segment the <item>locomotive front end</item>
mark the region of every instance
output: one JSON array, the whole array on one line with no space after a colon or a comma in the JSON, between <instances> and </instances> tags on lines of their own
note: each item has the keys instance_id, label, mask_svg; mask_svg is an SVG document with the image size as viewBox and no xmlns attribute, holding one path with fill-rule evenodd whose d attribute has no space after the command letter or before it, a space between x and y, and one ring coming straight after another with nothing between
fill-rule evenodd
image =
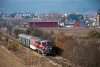
<instances>
[{"instance_id":1,"label":"locomotive front end","mask_svg":"<svg viewBox=\"0 0 100 67\"><path fill-rule=\"evenodd\" d=\"M41 41L43 49L43 54L51 54L52 52L52 42L48 40L43 40L45 41Z\"/></svg>"}]
</instances>

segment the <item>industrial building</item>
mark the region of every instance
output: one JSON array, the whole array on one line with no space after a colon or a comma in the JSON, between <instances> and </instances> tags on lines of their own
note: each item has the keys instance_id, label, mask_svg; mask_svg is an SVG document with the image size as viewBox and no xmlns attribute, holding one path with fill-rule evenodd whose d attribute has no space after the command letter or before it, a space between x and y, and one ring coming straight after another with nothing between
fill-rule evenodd
<instances>
[{"instance_id":1,"label":"industrial building","mask_svg":"<svg viewBox=\"0 0 100 67\"><path fill-rule=\"evenodd\" d=\"M37 20L33 20L28 22L29 27L35 26L38 27L59 27L58 22L58 21L46 20L47 21Z\"/></svg>"}]
</instances>

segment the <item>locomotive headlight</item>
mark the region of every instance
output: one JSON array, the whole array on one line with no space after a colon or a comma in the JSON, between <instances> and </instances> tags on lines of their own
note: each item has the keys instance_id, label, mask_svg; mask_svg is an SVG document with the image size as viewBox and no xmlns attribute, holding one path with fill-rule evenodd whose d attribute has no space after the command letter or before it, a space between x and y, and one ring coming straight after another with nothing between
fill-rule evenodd
<instances>
[{"instance_id":1,"label":"locomotive headlight","mask_svg":"<svg viewBox=\"0 0 100 67\"><path fill-rule=\"evenodd\" d=\"M49 49L52 49L52 47L49 47Z\"/></svg>"},{"instance_id":2,"label":"locomotive headlight","mask_svg":"<svg viewBox=\"0 0 100 67\"><path fill-rule=\"evenodd\" d=\"M42 49L45 50L45 47L42 46Z\"/></svg>"}]
</instances>

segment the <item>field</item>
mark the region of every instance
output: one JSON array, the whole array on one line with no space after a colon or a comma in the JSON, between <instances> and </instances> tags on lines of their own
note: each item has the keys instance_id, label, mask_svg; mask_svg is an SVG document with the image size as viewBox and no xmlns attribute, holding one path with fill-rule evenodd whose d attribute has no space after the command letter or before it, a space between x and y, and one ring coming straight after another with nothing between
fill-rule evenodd
<instances>
[{"instance_id":1,"label":"field","mask_svg":"<svg viewBox=\"0 0 100 67\"><path fill-rule=\"evenodd\" d=\"M24 47L20 45L21 46L17 49L20 49L16 52L10 51L10 54L8 50L6 52L4 48L3 50L1 47L3 44L3 46L7 44L3 43L5 42L5 40L3 40L4 42L0 43L0 67L53 67L57 66L57 65L48 60L41 56L37 53L33 52L31 49ZM82 36L86 36L89 31L92 30L96 30L100 32L100 29L85 28L66 28L60 27L62 28L38 28L41 29L44 31L51 32L52 31L56 34L60 32L62 32L67 35L71 35ZM14 55L16 56L13 56ZM17 59L18 58L20 59Z\"/></svg>"},{"instance_id":2,"label":"field","mask_svg":"<svg viewBox=\"0 0 100 67\"><path fill-rule=\"evenodd\" d=\"M60 32L62 32L67 35L71 35L82 36L86 36L87 35L89 31L94 30L96 30L100 32L100 29L94 28L95 29L91 28L74 28L76 27L70 28L62 27L58 28L60 27L56 28L58 27L53 28L47 27L49 28L38 28L41 29L44 31L51 32L52 31L56 33L56 34Z\"/></svg>"}]
</instances>

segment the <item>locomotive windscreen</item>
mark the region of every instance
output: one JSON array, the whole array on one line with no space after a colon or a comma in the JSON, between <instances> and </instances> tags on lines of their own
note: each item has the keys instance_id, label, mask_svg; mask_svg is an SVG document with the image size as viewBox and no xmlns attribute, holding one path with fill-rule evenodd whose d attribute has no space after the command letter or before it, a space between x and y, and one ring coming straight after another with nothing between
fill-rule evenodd
<instances>
[{"instance_id":1,"label":"locomotive windscreen","mask_svg":"<svg viewBox=\"0 0 100 67\"><path fill-rule=\"evenodd\" d=\"M45 46L52 46L52 42L42 42L42 45Z\"/></svg>"},{"instance_id":2,"label":"locomotive windscreen","mask_svg":"<svg viewBox=\"0 0 100 67\"><path fill-rule=\"evenodd\" d=\"M47 42L48 47L50 45L51 47L52 43L53 42Z\"/></svg>"}]
</instances>

